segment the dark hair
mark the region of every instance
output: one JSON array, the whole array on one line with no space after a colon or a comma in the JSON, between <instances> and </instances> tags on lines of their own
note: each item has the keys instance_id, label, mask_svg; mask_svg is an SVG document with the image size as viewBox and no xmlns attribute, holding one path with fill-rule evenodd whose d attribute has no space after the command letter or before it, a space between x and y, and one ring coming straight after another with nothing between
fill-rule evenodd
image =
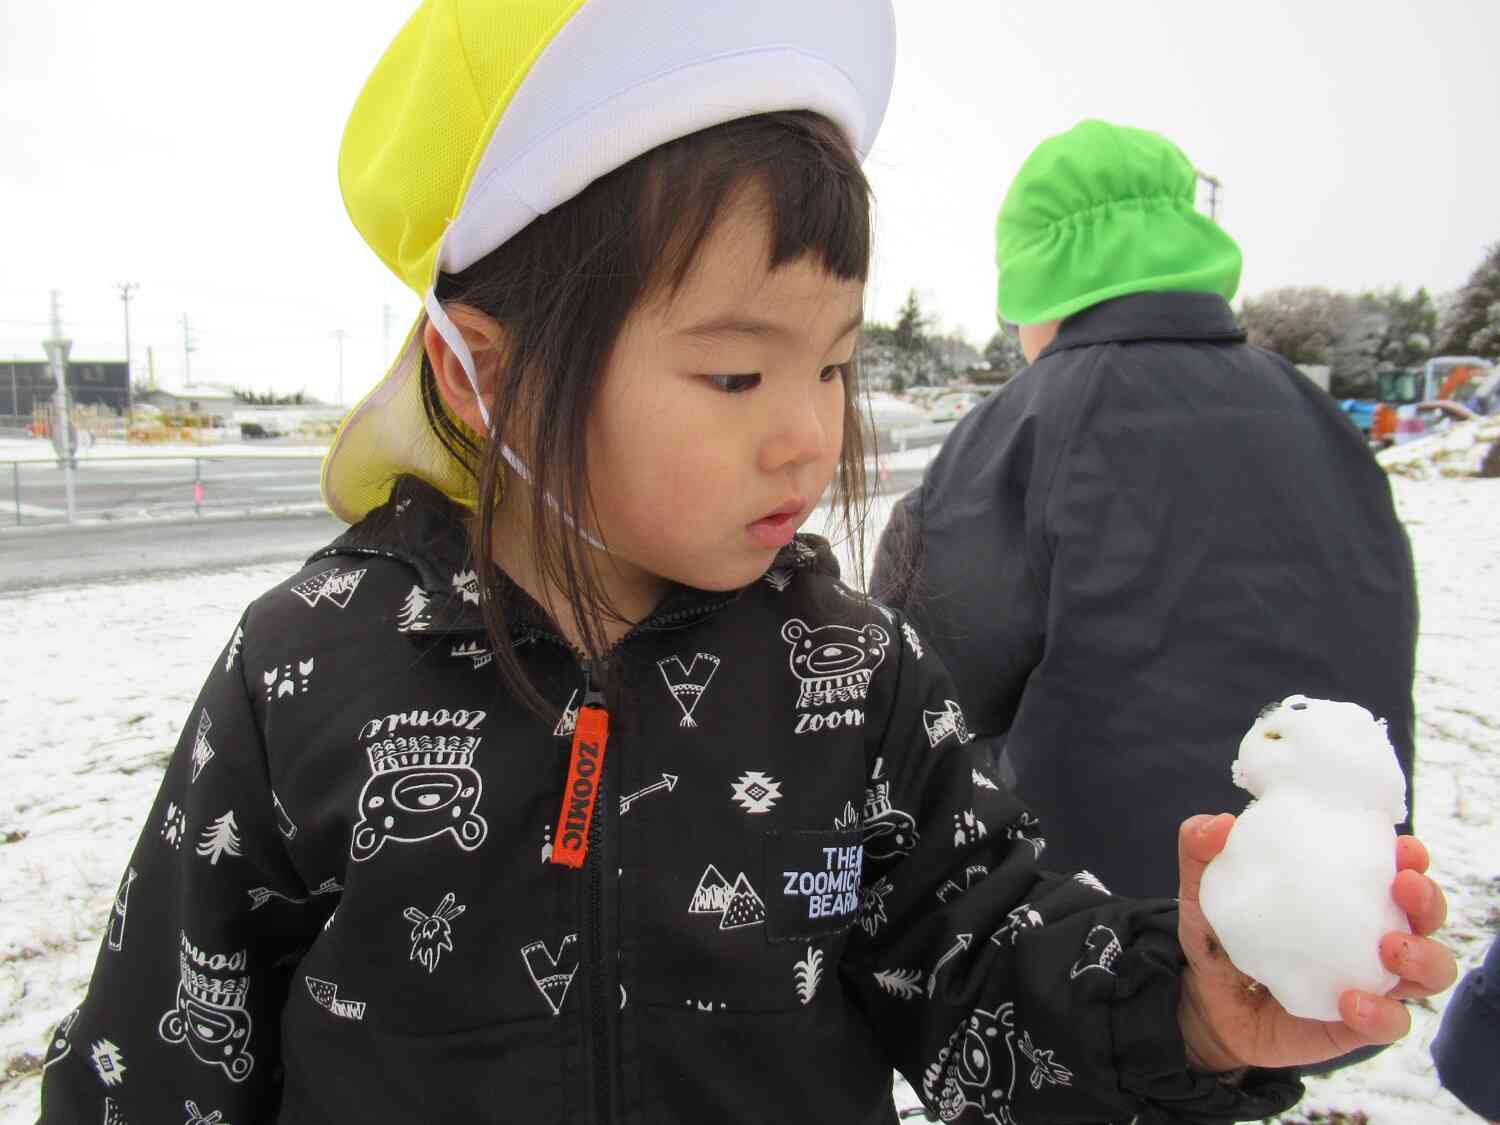
<instances>
[{"instance_id":1,"label":"dark hair","mask_svg":"<svg viewBox=\"0 0 1500 1125\"><path fill-rule=\"evenodd\" d=\"M870 261L870 191L855 155L842 133L822 116L797 110L743 118L671 141L610 172L461 273L439 276L437 297L476 309L498 322L505 335L490 432L479 442L444 409L429 360L422 357L423 406L433 433L476 480L477 509L471 528L476 569L485 578L482 608L501 680L543 716L550 711L513 654L502 601L494 595L493 526L504 471L500 434L526 458L533 477L531 549L538 575L565 598L579 627L585 656L595 660L606 652L605 621L619 616L598 583L580 537L566 526L567 513L591 513L585 425L619 334L630 313L645 299L680 289L713 227L743 187L760 189L769 231L771 269L809 255L837 279L865 279ZM843 447L833 497L860 564L863 552L863 520L868 502L855 368L846 373Z\"/></svg>"}]
</instances>

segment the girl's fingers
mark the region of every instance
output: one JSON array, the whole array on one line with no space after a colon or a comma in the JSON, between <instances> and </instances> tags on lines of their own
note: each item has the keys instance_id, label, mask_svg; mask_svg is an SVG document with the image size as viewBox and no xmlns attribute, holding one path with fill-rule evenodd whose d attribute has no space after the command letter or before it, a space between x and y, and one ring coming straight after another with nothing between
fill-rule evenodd
<instances>
[{"instance_id":1,"label":"girl's fingers","mask_svg":"<svg viewBox=\"0 0 1500 1125\"><path fill-rule=\"evenodd\" d=\"M1391 1043L1403 1037L1410 1029L1410 1016L1404 1006L1396 1000L1356 990L1347 990L1341 995L1339 1004L1340 1014L1347 1027L1370 1043Z\"/></svg>"},{"instance_id":2,"label":"girl's fingers","mask_svg":"<svg viewBox=\"0 0 1500 1125\"><path fill-rule=\"evenodd\" d=\"M1397 872L1408 869L1414 870L1422 875L1427 871L1430 860L1427 850L1418 838L1409 835L1397 837Z\"/></svg>"},{"instance_id":3,"label":"girl's fingers","mask_svg":"<svg viewBox=\"0 0 1500 1125\"><path fill-rule=\"evenodd\" d=\"M1179 851L1180 871L1185 875L1189 873L1201 878L1202 869L1223 850L1236 819L1232 814L1198 814L1184 821L1179 828ZM1195 891L1199 878L1194 878L1192 884Z\"/></svg>"},{"instance_id":4,"label":"girl's fingers","mask_svg":"<svg viewBox=\"0 0 1500 1125\"><path fill-rule=\"evenodd\" d=\"M1398 871L1392 886L1392 899L1407 915L1413 931L1420 935L1428 935L1439 929L1446 920L1446 898L1437 884L1413 868Z\"/></svg>"},{"instance_id":5,"label":"girl's fingers","mask_svg":"<svg viewBox=\"0 0 1500 1125\"><path fill-rule=\"evenodd\" d=\"M1457 978L1458 973L1456 960L1451 952L1439 943L1422 936L1391 933L1383 937L1380 944L1381 958L1386 968L1402 978L1402 982L1393 993L1393 999L1410 999L1437 994L1451 987Z\"/></svg>"}]
</instances>

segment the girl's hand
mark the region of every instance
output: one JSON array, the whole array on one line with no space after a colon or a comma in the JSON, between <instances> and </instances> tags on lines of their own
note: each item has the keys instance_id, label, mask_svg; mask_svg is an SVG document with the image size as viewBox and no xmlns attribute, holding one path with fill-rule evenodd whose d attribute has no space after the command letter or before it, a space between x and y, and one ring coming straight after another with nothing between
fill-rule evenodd
<instances>
[{"instance_id":1,"label":"girl's hand","mask_svg":"<svg viewBox=\"0 0 1500 1125\"><path fill-rule=\"evenodd\" d=\"M1366 1045L1393 1042L1408 1033L1411 1019L1400 1001L1433 995L1450 988L1458 976L1454 954L1427 936L1443 925L1447 905L1441 889L1424 874L1429 863L1426 849L1414 836L1397 839L1397 872L1391 897L1408 916L1412 934L1386 933L1381 942L1381 958L1386 968L1402 980L1386 997L1348 989L1338 1002L1342 1023L1294 1018L1261 986L1237 969L1219 944L1201 910L1198 895L1204 868L1224 847L1236 818L1229 814L1192 816L1182 824L1179 835L1180 911L1178 936L1188 962L1183 977L1179 1016L1191 1068L1219 1073L1246 1066L1284 1067L1322 1062Z\"/></svg>"}]
</instances>

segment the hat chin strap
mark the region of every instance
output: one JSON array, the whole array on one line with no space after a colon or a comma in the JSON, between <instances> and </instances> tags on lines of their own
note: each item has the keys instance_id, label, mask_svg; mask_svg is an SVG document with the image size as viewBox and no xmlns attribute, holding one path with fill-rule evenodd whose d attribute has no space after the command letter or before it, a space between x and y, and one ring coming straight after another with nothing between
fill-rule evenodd
<instances>
[{"instance_id":1,"label":"hat chin strap","mask_svg":"<svg viewBox=\"0 0 1500 1125\"><path fill-rule=\"evenodd\" d=\"M424 299L424 305L429 318L462 366L475 397L475 402L486 430L491 429L491 416L478 384L475 363L470 350L461 333L448 316L441 302L436 298L435 290L429 289ZM607 552L603 543L586 530L578 526L570 514L563 512L557 500L549 492L544 494L548 503L562 514L564 521L593 548ZM529 484L533 484L533 477L527 466L508 444L502 440L500 444L501 455L507 465Z\"/></svg>"}]
</instances>

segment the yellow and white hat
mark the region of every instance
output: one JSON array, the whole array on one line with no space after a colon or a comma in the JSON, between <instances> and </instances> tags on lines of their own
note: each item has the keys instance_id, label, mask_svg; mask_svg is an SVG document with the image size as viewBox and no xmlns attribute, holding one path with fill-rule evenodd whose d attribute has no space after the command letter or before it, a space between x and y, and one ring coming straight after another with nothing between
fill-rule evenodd
<instances>
[{"instance_id":1,"label":"yellow and white hat","mask_svg":"<svg viewBox=\"0 0 1500 1125\"><path fill-rule=\"evenodd\" d=\"M347 211L372 250L423 300L428 314L474 379L472 357L433 294L438 275L464 270L606 173L671 140L734 119L773 111L812 110L834 121L862 159L872 147L888 103L896 60L892 0L425 0L374 68L350 115L339 156L340 183ZM414 327L387 376L346 417L323 464L324 501L338 517L353 523L385 500L394 475L414 472L457 498L472 494L472 485L426 425L418 390L422 342Z\"/></svg>"}]
</instances>

